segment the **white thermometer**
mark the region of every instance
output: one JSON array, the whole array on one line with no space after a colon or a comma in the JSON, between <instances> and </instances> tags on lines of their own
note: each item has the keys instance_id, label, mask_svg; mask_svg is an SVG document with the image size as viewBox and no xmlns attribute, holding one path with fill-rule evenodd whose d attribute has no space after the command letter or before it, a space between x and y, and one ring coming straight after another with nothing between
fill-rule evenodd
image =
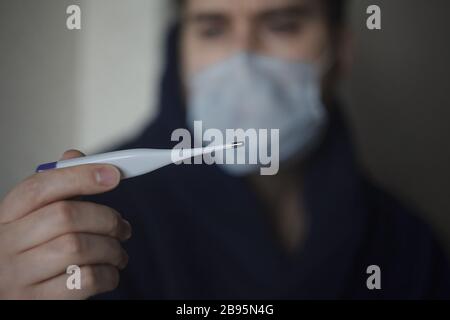
<instances>
[{"instance_id":1,"label":"white thermometer","mask_svg":"<svg viewBox=\"0 0 450 320\"><path fill-rule=\"evenodd\" d=\"M122 172L122 179L126 179L135 177L149 173L171 164L180 162L191 158L240 147L244 146L244 142L237 142L232 144L191 149L139 149L119 151L95 155L49 163L40 165L35 172L41 172L51 170L71 167L90 164L106 164L115 166Z\"/></svg>"}]
</instances>

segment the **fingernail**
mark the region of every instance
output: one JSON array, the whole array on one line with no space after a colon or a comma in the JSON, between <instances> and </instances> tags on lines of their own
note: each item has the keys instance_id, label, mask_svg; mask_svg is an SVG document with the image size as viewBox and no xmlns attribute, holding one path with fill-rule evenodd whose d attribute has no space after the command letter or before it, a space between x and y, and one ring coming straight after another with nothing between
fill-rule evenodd
<instances>
[{"instance_id":1,"label":"fingernail","mask_svg":"<svg viewBox=\"0 0 450 320\"><path fill-rule=\"evenodd\" d=\"M96 171L96 177L97 183L98 183L103 186L108 187L113 186L117 184L120 178L117 170L113 168L109 167L102 167Z\"/></svg>"},{"instance_id":2,"label":"fingernail","mask_svg":"<svg viewBox=\"0 0 450 320\"><path fill-rule=\"evenodd\" d=\"M124 222L126 226L126 231L125 240L127 240L131 238L132 233L132 229L131 225L127 220L123 219Z\"/></svg>"},{"instance_id":3,"label":"fingernail","mask_svg":"<svg viewBox=\"0 0 450 320\"><path fill-rule=\"evenodd\" d=\"M122 260L119 265L119 269L123 269L128 265L129 257L125 250L123 250L123 256Z\"/></svg>"}]
</instances>

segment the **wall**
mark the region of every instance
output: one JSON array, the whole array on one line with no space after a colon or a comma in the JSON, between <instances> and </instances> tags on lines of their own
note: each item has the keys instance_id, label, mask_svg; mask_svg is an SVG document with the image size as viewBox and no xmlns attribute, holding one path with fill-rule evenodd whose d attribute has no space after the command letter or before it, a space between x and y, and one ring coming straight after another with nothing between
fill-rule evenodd
<instances>
[{"instance_id":1,"label":"wall","mask_svg":"<svg viewBox=\"0 0 450 320\"><path fill-rule=\"evenodd\" d=\"M19 180L31 173L40 161L52 159L60 154L62 150L77 144L76 137L77 124L82 120L78 111L79 99L76 89L81 78L78 69L79 34L67 32L62 26L66 26L64 15L68 1L1 0L0 5L0 44L0 140L1 149L0 172L0 196Z\"/></svg>"},{"instance_id":2,"label":"wall","mask_svg":"<svg viewBox=\"0 0 450 320\"><path fill-rule=\"evenodd\" d=\"M450 43L448 39L448 22L447 14L450 10L450 2L443 0L435 0L427 2L416 0L375 1L365 0L358 0L353 2L351 18L354 32L355 52L355 65L346 87L350 118L356 131L361 157L368 171L384 186L400 197L405 203L415 205L428 221L432 222L450 249L450 150L448 141L450 137L450 88L448 76L450 68ZM361 27L365 24L365 9L371 4L378 4L382 9L382 31L373 32Z\"/></svg>"},{"instance_id":3,"label":"wall","mask_svg":"<svg viewBox=\"0 0 450 320\"><path fill-rule=\"evenodd\" d=\"M163 33L169 13L167 0L135 0L131 1L109 0L81 1L71 0L0 0L0 42L2 46L0 54L0 141L2 148L2 158L0 164L0 196L4 195L8 189L33 171L37 164L58 158L63 151L70 148L77 148L89 153L127 138L140 130L154 115L156 97L155 93L159 77ZM71 4L79 4L82 9L82 31L68 31L66 27L66 7Z\"/></svg>"}]
</instances>

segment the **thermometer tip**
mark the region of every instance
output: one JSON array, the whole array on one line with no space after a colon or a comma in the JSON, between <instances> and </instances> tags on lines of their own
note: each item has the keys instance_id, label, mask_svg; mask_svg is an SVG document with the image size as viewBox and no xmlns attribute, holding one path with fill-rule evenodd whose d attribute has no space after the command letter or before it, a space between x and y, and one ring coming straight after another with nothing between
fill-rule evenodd
<instances>
[{"instance_id":1,"label":"thermometer tip","mask_svg":"<svg viewBox=\"0 0 450 320\"><path fill-rule=\"evenodd\" d=\"M243 142L236 142L231 145L235 148L238 148L243 146L246 144Z\"/></svg>"}]
</instances>

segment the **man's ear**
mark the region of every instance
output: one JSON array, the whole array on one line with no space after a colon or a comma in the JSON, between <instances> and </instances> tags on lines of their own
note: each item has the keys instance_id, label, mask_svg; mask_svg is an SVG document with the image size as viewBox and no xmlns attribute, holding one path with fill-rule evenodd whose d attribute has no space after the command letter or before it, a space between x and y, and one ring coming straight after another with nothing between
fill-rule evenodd
<instances>
[{"instance_id":1,"label":"man's ear","mask_svg":"<svg viewBox=\"0 0 450 320\"><path fill-rule=\"evenodd\" d=\"M353 66L354 62L354 41L353 34L348 27L343 27L337 32L336 53L335 51L336 57L336 62L338 67L339 77L346 76L351 70Z\"/></svg>"},{"instance_id":2,"label":"man's ear","mask_svg":"<svg viewBox=\"0 0 450 320\"><path fill-rule=\"evenodd\" d=\"M341 29L336 31L332 36L333 42L333 58L332 67L325 76L322 83L323 93L323 100L326 105L332 106L335 101L337 87L341 79L350 73L353 63L354 58L353 51L353 36L348 28L342 27Z\"/></svg>"}]
</instances>

